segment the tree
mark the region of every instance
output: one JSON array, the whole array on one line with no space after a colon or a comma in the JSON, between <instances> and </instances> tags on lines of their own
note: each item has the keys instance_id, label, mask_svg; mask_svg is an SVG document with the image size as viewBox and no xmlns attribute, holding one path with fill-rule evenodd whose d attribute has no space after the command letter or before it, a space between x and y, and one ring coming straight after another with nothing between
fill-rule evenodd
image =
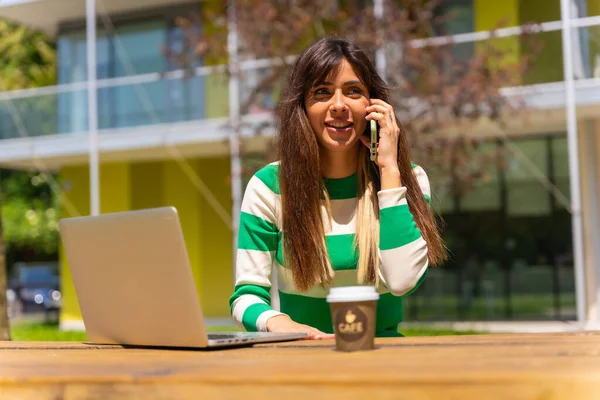
<instances>
[{"instance_id":1,"label":"tree","mask_svg":"<svg viewBox=\"0 0 600 400\"><path fill-rule=\"evenodd\" d=\"M10 333L8 319L8 307L6 293L7 280L6 275L6 271L5 252L3 235L2 218L0 218L0 340L10 340ZM1 192L0 194L0 200L1 198Z\"/></svg>"},{"instance_id":2,"label":"tree","mask_svg":"<svg viewBox=\"0 0 600 400\"><path fill-rule=\"evenodd\" d=\"M383 0L383 13L376 14L375 7L360 0L327 0L316 2L309 0L236 0L235 4L237 32L240 39L239 55L241 60L271 59L270 67L259 71L242 70L237 74L246 90L242 94L241 115L257 110L268 110L272 107L265 104L265 99L274 99L290 66L290 56L297 54L308 44L322 36L337 36L354 40L376 58L379 49L383 49L386 66L384 76L392 88L392 102L407 132L415 159L451 178L453 194L462 195L477 179L486 179L486 163L497 162L496 155L478 152L481 139L469 136L470 127L484 119L501 126L514 111L523 107L522 103L506 97L499 91L503 87L516 85L530 67L542 45L531 35L536 25L527 25L523 33L508 40L519 41L527 50L525 55L517 55L505 39L492 39L474 44L456 44L448 37L450 23L456 15L445 13L444 0ZM207 2L202 11L178 18L176 23L183 30L186 43L182 51L165 53L169 59L192 75L200 57L206 64L227 62L227 11L222 2ZM242 151L245 161L260 160L254 163L246 162L246 174L251 174L254 168L262 164L260 155ZM266 128L263 124L253 127L258 134ZM456 134L440 134L452 131ZM204 30L196 29L201 24Z\"/></svg>"},{"instance_id":3,"label":"tree","mask_svg":"<svg viewBox=\"0 0 600 400\"><path fill-rule=\"evenodd\" d=\"M59 241L58 226L59 196L56 196L46 181L47 175L38 171L1 170L0 175L0 189L6 200L2 206L2 214L4 225L4 237L6 244L6 253L9 264L13 260L26 261L38 261L55 259Z\"/></svg>"},{"instance_id":4,"label":"tree","mask_svg":"<svg viewBox=\"0 0 600 400\"><path fill-rule=\"evenodd\" d=\"M33 87L53 85L56 81L56 54L54 41L44 34L33 30L25 26L16 24L5 20L0 20L0 91L16 90Z\"/></svg>"},{"instance_id":5,"label":"tree","mask_svg":"<svg viewBox=\"0 0 600 400\"><path fill-rule=\"evenodd\" d=\"M0 20L0 91L17 90L37 86L51 85L55 83L56 75L56 64L55 43L43 34L4 20ZM4 235L2 215L0 215L0 340L9 340L10 336L7 308L6 288L7 278L6 252L7 248ZM27 108L32 106L27 102L14 106L21 115L26 115ZM26 173L12 172L11 177L18 180ZM20 224L14 221L9 232L27 224ZM4 212L13 208L2 206L2 198L0 189L0 209ZM22 201L23 197L13 196L9 201L17 202ZM5 181L2 186L7 186ZM6 135L5 131L0 133Z\"/></svg>"}]
</instances>

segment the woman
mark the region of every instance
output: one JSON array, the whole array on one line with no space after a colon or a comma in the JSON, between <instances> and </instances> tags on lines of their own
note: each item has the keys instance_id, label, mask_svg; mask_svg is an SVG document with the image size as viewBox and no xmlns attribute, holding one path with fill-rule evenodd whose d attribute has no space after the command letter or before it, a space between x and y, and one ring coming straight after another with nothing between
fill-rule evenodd
<instances>
[{"instance_id":1,"label":"woman","mask_svg":"<svg viewBox=\"0 0 600 400\"><path fill-rule=\"evenodd\" d=\"M249 181L242 204L236 266L236 288L230 300L232 317L249 331L305 332L315 339L329 337L333 331L331 315L325 298L331 286L376 285L381 295L377 308L376 336L395 336L403 314L402 297L417 288L426 276L428 266L441 263L445 257L445 250L428 206L430 191L427 175L421 167L412 164L407 141L390 105L387 87L364 52L350 41L325 38L308 47L297 59L278 105L279 161L260 170ZM379 127L378 155L375 162L369 160L370 120L375 120ZM271 309L271 269L276 268L281 312Z\"/></svg>"}]
</instances>

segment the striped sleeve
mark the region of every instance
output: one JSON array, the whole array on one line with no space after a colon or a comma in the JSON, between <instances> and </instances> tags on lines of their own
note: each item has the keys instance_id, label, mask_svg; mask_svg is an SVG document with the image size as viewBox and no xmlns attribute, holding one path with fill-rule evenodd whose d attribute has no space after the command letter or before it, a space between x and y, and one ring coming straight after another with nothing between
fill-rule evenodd
<instances>
[{"instance_id":1,"label":"striped sleeve","mask_svg":"<svg viewBox=\"0 0 600 400\"><path fill-rule=\"evenodd\" d=\"M427 245L421 234L409 209L406 197L407 187L399 187L378 192L380 211L380 277L385 286L395 295L400 296L413 291L424 279L429 263ZM430 187L428 178L424 170L418 166L414 166L413 171L427 202L430 198Z\"/></svg>"},{"instance_id":2,"label":"striped sleeve","mask_svg":"<svg viewBox=\"0 0 600 400\"><path fill-rule=\"evenodd\" d=\"M231 314L236 323L248 331L266 331L266 323L269 318L282 313L272 309L270 296L272 263L277 246L278 231L275 212L278 196L270 187L273 181L266 179L259 179L263 172L252 177L247 185L241 208L236 259L236 281L234 292L229 300Z\"/></svg>"}]
</instances>

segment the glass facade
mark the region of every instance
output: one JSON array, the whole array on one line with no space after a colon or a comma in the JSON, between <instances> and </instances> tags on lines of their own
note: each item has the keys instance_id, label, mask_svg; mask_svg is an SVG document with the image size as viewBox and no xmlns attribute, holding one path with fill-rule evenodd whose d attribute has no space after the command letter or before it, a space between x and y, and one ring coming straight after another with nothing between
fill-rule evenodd
<instances>
[{"instance_id":1,"label":"glass facade","mask_svg":"<svg viewBox=\"0 0 600 400\"><path fill-rule=\"evenodd\" d=\"M569 197L568 157L566 136L543 136L541 137L491 141L482 146L479 152L495 155L496 161L486 168L487 177L479 181L462 195L452 196L451 182L432 173L433 201L443 223L443 237L450 251L450 259L444 266L431 270L422 288L406 298L406 320L466 320L575 319L575 292L572 253L571 220L564 203ZM548 187L556 187L557 191L549 191Z\"/></svg>"},{"instance_id":2,"label":"glass facade","mask_svg":"<svg viewBox=\"0 0 600 400\"><path fill-rule=\"evenodd\" d=\"M439 34L448 35L454 35L464 33L469 33L474 31L474 11L473 0L453 0L443 3L437 10L438 14L442 19L443 22L438 27ZM453 57L462 61L468 61L474 54L475 50L475 46L474 42L455 44L453 47Z\"/></svg>"},{"instance_id":3,"label":"glass facade","mask_svg":"<svg viewBox=\"0 0 600 400\"><path fill-rule=\"evenodd\" d=\"M184 79L163 79L139 83L127 83L98 88L98 129L121 128L160 123L195 120L204 118L204 77L194 76ZM166 56L164 50L182 51L184 38L182 31L167 18L154 18L117 24L112 31L99 27L97 34L97 76L99 80L165 72L182 68ZM86 49L85 30L79 29L62 33L58 39L59 83L73 83L85 81L87 76L86 65ZM59 133L87 131L87 96L85 90L65 93L58 95ZM202 66L199 58L194 66Z\"/></svg>"}]
</instances>

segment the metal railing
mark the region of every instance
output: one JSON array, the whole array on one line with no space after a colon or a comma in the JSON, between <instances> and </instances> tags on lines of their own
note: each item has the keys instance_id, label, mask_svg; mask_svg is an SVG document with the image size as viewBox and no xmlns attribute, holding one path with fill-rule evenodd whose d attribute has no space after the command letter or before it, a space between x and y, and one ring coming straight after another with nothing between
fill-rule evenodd
<instances>
[{"instance_id":1,"label":"metal railing","mask_svg":"<svg viewBox=\"0 0 600 400\"><path fill-rule=\"evenodd\" d=\"M98 129L105 129L152 124L197 120L207 118L205 103L213 100L206 97L206 82L211 79L222 80L223 96L227 96L228 75L226 64L196 67L191 78L184 79L190 72L182 69L166 72L159 72L96 80L98 94ZM6 106L11 101L22 118L29 136L39 136L87 131L87 81L0 93L0 140L18 137L14 119ZM561 21L549 21L531 27L525 26L508 27L490 31L483 31L417 40L410 42L415 47L443 45L450 42L458 44L520 35L527 29L537 34L560 31L563 25ZM546 93L563 93L564 85L560 80L519 87L504 88L503 92L509 96L524 95L542 95ZM242 74L294 61L296 57L292 55L283 59L258 59L239 62ZM142 106L134 91L135 86L142 86L149 95L153 110L152 117L143 115L148 113L147 106ZM600 25L600 16L572 19L571 27L582 28ZM598 87L600 80L592 78L578 81L575 87L582 88ZM272 99L266 99L265 104L254 107L262 112L273 110ZM227 116L227 111L225 107L218 117ZM172 96L181 97L173 102Z\"/></svg>"}]
</instances>

